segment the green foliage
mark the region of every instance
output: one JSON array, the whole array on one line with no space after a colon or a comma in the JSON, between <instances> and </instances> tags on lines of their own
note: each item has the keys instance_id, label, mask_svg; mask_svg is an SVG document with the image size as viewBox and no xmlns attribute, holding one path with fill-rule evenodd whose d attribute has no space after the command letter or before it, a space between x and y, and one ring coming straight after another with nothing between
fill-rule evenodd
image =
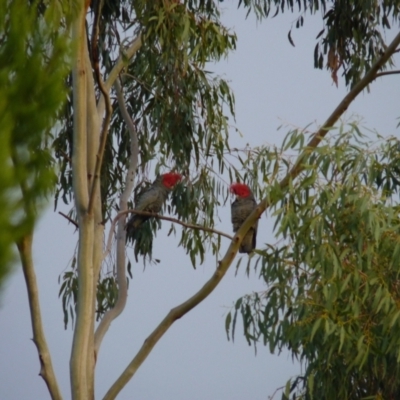
<instances>
[{"instance_id":1,"label":"green foliage","mask_svg":"<svg viewBox=\"0 0 400 400\"><path fill-rule=\"evenodd\" d=\"M245 296L237 301L233 315L228 314L226 326L228 334L234 329L238 315L242 315L246 337L249 343L257 343L260 339L273 352L287 348L293 357L305 363L305 372L289 387L294 399L333 399L398 398L400 393L400 289L399 282L400 226L398 194L400 187L399 163L400 159L398 139L374 137L375 142L362 135L355 123L346 128L342 126L336 134L332 131L329 139L310 156L299 179L292 183L274 210L277 243L258 251L255 267L267 286L265 292ZM286 143L300 143L302 134L292 133Z\"/></svg>"},{"instance_id":2,"label":"green foliage","mask_svg":"<svg viewBox=\"0 0 400 400\"><path fill-rule=\"evenodd\" d=\"M75 306L77 301L78 291L78 280L76 268L76 257L74 257L71 266L71 270L64 272L62 279L62 283L59 292L59 297L63 296L62 297L62 306L64 314L64 326L66 330L70 317L72 326L73 325L75 316ZM59 278L59 284L61 279Z\"/></svg>"},{"instance_id":3,"label":"green foliage","mask_svg":"<svg viewBox=\"0 0 400 400\"><path fill-rule=\"evenodd\" d=\"M13 243L32 230L37 214L37 207L44 204L44 198L54 186L56 181L52 158L48 143L51 139L50 129L54 126L56 115L65 99L65 90L63 82L66 72L65 58L67 46L67 42L60 27L61 20L57 18L56 5L51 5L40 16L35 3L30 4L21 0L12 1L0 0L0 85L2 94L0 101L0 124L1 128L0 143L0 226L2 227L0 237L0 283L11 264Z\"/></svg>"},{"instance_id":4,"label":"green foliage","mask_svg":"<svg viewBox=\"0 0 400 400\"><path fill-rule=\"evenodd\" d=\"M59 276L59 283L61 283L59 294L62 300L63 316L64 327L67 329L69 321L71 324L73 328L76 315L76 306L78 295L78 281L77 260L74 255L70 269ZM101 279L98 280L96 294L96 321L100 320L106 311L113 307L116 302L118 294L118 287L117 282L113 274L106 271ZM114 268L111 265L111 270Z\"/></svg>"},{"instance_id":5,"label":"green foliage","mask_svg":"<svg viewBox=\"0 0 400 400\"><path fill-rule=\"evenodd\" d=\"M314 50L314 67L321 69L325 67L331 71L332 79L338 84L337 72L342 68L346 84L352 86L360 79L385 49L385 31L391 29L391 23L398 26L400 14L400 0L387 1L343 0L315 0L311 1L301 0L240 0L239 3L248 8L249 12L253 10L260 19L271 15L276 16L281 12L294 12L298 10L299 15L291 27L288 36L290 43L294 45L292 29L304 26L307 10L310 14L323 13L322 30L316 35L317 43Z\"/></svg>"}]
</instances>

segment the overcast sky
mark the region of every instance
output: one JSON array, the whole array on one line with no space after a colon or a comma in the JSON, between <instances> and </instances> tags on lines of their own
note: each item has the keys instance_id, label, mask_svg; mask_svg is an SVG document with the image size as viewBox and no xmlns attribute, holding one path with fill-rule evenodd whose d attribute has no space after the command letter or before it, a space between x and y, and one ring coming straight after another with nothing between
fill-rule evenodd
<instances>
[{"instance_id":1,"label":"overcast sky","mask_svg":"<svg viewBox=\"0 0 400 400\"><path fill-rule=\"evenodd\" d=\"M300 365L293 364L287 353L272 355L261 344L256 355L243 338L239 324L234 344L227 341L224 326L225 317L237 298L253 291L263 290L263 284L254 276L247 278L241 269L236 277L233 267L219 286L204 302L172 326L118 398L126 400L186 399L197 400L214 399L251 400L266 400L280 386L299 371ZM339 79L339 88L333 85L328 72L313 69L313 52L316 36L322 27L320 17L305 17L305 28L291 31L296 47L290 45L287 34L295 17L287 13L257 24L254 18L245 19L245 13L233 6L236 2L222 2L224 23L236 31L238 38L237 51L215 67L215 71L229 80L236 96L236 126L244 134L242 138L232 129L231 146L257 145L269 143L280 144L287 130L276 130L283 123L303 127L310 123L322 124L346 93L343 80ZM131 360L145 339L170 309L185 300L202 286L215 270L216 260L210 255L203 265L194 270L183 249L177 247L177 240L160 232L155 242L154 256L162 260L161 264L145 268L140 265L134 267L127 306L122 316L113 322L100 351L96 376L96 398L100 399ZM61 303L58 297L58 277L67 267L76 245L77 234L71 225L49 207L38 226L34 244L34 257L39 285L44 327L58 380L65 399L70 398L69 381L69 360L73 330L64 330ZM0 300L0 398L7 400L33 400L50 398L43 380L39 376L39 363L36 348L31 340L32 336L25 284L21 268L17 266ZM377 130L384 136L400 135L396 128L400 102L399 77L395 75L383 78L372 84L370 92L361 94L347 111L346 118L354 114L363 117L363 125ZM264 216L259 223L258 245L275 242L270 234L272 222ZM230 206L221 211L222 222L215 228L231 233ZM222 255L228 245L227 240L223 238Z\"/></svg>"}]
</instances>

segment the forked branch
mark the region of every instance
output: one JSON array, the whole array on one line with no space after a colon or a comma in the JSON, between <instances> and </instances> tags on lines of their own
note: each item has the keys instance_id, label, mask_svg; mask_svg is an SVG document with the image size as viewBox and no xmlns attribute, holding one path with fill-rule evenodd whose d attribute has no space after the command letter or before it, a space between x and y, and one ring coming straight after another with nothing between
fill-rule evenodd
<instances>
[{"instance_id":1,"label":"forked branch","mask_svg":"<svg viewBox=\"0 0 400 400\"><path fill-rule=\"evenodd\" d=\"M237 253L240 245L246 233L262 214L271 204L266 197L249 216L237 232L215 272L199 291L183 303L172 309L151 334L147 338L138 352L124 371L111 387L104 397L103 400L110 400L114 399L139 368L159 340L173 323L199 304L203 300L215 289L229 268ZM313 151L319 144L329 130L338 120L358 94L362 91L375 79L377 74L380 69L388 60L396 50L400 43L400 32L388 47L385 52L376 62L361 80L345 97L336 108L319 130L314 134L309 142L307 147L301 154L293 167L280 183L282 191L287 188L290 180L295 179L303 169L306 160Z\"/></svg>"}]
</instances>

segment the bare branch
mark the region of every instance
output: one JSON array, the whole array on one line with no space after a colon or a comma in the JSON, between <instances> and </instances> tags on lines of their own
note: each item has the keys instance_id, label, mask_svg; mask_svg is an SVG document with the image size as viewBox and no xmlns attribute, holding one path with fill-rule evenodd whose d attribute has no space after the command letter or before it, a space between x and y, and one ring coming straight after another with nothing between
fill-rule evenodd
<instances>
[{"instance_id":1,"label":"bare branch","mask_svg":"<svg viewBox=\"0 0 400 400\"><path fill-rule=\"evenodd\" d=\"M133 209L129 210L119 212L112 222L109 235L108 237L106 250L104 256L104 258L110 253L114 229L115 231L115 226L119 219L123 216L130 213L152 217L172 222L191 229L200 230L207 232L214 233L218 235L223 236L231 240L235 238L224 232L203 226L198 225L184 222L174 218L161 215L154 213L144 211L140 211Z\"/></svg>"},{"instance_id":2,"label":"bare branch","mask_svg":"<svg viewBox=\"0 0 400 400\"><path fill-rule=\"evenodd\" d=\"M39 295L32 257L32 245L33 235L28 233L17 245L20 256L27 288L30 311L33 334L33 342L35 343L39 356L40 364L41 366L39 375L43 378L49 391L50 395L53 400L61 400L62 398L61 393L56 378L52 364L51 357L47 344L42 323L39 299Z\"/></svg>"},{"instance_id":3,"label":"bare branch","mask_svg":"<svg viewBox=\"0 0 400 400\"><path fill-rule=\"evenodd\" d=\"M106 81L105 84L106 89L108 90L112 87L118 76L127 63L127 59L129 61L140 48L142 45L142 37L140 32L136 38L132 41L130 45L127 49L123 51L121 55L117 60Z\"/></svg>"},{"instance_id":4,"label":"bare branch","mask_svg":"<svg viewBox=\"0 0 400 400\"><path fill-rule=\"evenodd\" d=\"M220 262L216 270L209 280L205 283L201 289L186 301L178 306L172 309L156 328L147 338L138 352L124 371L111 387L102 400L110 400L114 399L139 368L156 344L174 322L182 317L206 298L218 285L226 273L233 261L238 251L240 245L245 235L262 214L271 204L266 197L250 215L242 225L235 235L223 258ZM389 59L400 43L400 32L388 47L385 52L377 61L366 74L345 97L329 117L323 125L313 136L293 167L280 183L281 190L286 189L291 179L295 179L303 169L307 158L318 145L329 130L346 110L350 104L376 77L377 72Z\"/></svg>"},{"instance_id":5,"label":"bare branch","mask_svg":"<svg viewBox=\"0 0 400 400\"><path fill-rule=\"evenodd\" d=\"M183 222L177 219L171 217L163 216L153 213L143 211L131 210L127 210L131 213L142 215L149 216L168 221L181 225L185 227L197 230L201 230L207 232L214 233L218 235L223 236L233 241L233 237L221 231L210 228L207 227L194 224Z\"/></svg>"},{"instance_id":6,"label":"bare branch","mask_svg":"<svg viewBox=\"0 0 400 400\"><path fill-rule=\"evenodd\" d=\"M92 150L87 153L87 164L88 178L91 179L95 176L95 172L97 159L97 150L100 146L101 123L104 119L99 117L97 111L95 83L92 71L92 62L88 49L85 53L86 70L89 72L86 75L87 105L86 113L87 123L87 148ZM93 276L93 280L92 284L95 292L97 285L102 263L103 246L104 228L102 210L100 187L100 183L97 179L93 208L91 215L94 221L94 233L92 254ZM90 325L90 334L88 340L88 346L87 363L86 367L87 371L88 393L84 396L90 399L94 399L94 374L95 370L94 345L94 337L95 325L94 318L91 318ZM91 310L88 310L88 315L94 316L95 310L95 301L92 302ZM92 1L92 9L97 10L96 0ZM97 35L94 32L92 37ZM85 264L89 265L90 261Z\"/></svg>"},{"instance_id":7,"label":"bare branch","mask_svg":"<svg viewBox=\"0 0 400 400\"><path fill-rule=\"evenodd\" d=\"M386 71L378 73L377 73L375 78L381 77L382 76L389 75L400 74L400 70L396 70L392 71Z\"/></svg>"},{"instance_id":8,"label":"bare branch","mask_svg":"<svg viewBox=\"0 0 400 400\"><path fill-rule=\"evenodd\" d=\"M118 76L127 63L134 55L138 51L142 45L142 38L140 32L137 37L132 41L130 45L126 50L122 51L120 56L117 60L113 68L107 78L104 85L106 90L109 91L114 84ZM103 95L101 96L98 103L97 110L99 117L103 116L105 104Z\"/></svg>"},{"instance_id":9,"label":"bare branch","mask_svg":"<svg viewBox=\"0 0 400 400\"><path fill-rule=\"evenodd\" d=\"M112 321L118 317L125 307L127 296L127 286L125 260L125 239L126 235L125 224L125 220L118 218L114 220L118 225L116 263L118 287L118 298L114 307L106 312L95 333L95 340L94 344L95 350L95 358L97 358L98 353L102 340ZM128 113L119 80L114 81L117 94L119 107L122 115L129 131L131 144L131 155L125 183L125 188L120 199L119 209L123 211L127 210L127 203L133 189L134 181L138 163L138 153L139 153L137 132L134 124ZM115 223L110 231L114 232Z\"/></svg>"},{"instance_id":10,"label":"bare branch","mask_svg":"<svg viewBox=\"0 0 400 400\"><path fill-rule=\"evenodd\" d=\"M78 223L67 215L62 212L59 211L58 213L65 218L74 225L78 230L79 226Z\"/></svg>"}]
</instances>

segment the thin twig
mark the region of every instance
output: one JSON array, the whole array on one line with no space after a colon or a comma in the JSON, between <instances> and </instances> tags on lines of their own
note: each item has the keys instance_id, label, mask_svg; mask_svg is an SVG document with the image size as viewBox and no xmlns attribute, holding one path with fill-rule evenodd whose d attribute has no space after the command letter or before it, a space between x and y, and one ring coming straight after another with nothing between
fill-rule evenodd
<instances>
[{"instance_id":1,"label":"thin twig","mask_svg":"<svg viewBox=\"0 0 400 400\"><path fill-rule=\"evenodd\" d=\"M78 223L67 215L62 212L59 211L58 213L65 218L74 225L78 230L79 226Z\"/></svg>"},{"instance_id":2,"label":"thin twig","mask_svg":"<svg viewBox=\"0 0 400 400\"><path fill-rule=\"evenodd\" d=\"M119 212L113 221L111 226L109 235L108 237L106 250L104 256L104 258L110 253L112 241L116 224L121 217L127 214L131 213L146 216L157 218L163 220L169 221L191 229L201 230L207 232L214 233L218 235L223 236L231 240L235 238L221 231L206 227L194 224L183 222L177 219L149 212L143 211L139 211L134 209L130 209L125 211Z\"/></svg>"},{"instance_id":3,"label":"thin twig","mask_svg":"<svg viewBox=\"0 0 400 400\"><path fill-rule=\"evenodd\" d=\"M234 260L245 235L266 209L268 207L272 204L266 197L249 216L236 233L224 256L220 262L215 272L205 284L191 297L170 311L160 323L147 338L138 352L126 368L104 396L103 400L113 400L135 373L148 356L156 344L176 320L181 318L205 299L218 285ZM347 109L350 104L375 78L378 71L389 59L400 43L400 32L388 47L385 52L377 61L360 81L354 87L336 108L323 125L313 136L309 142L307 148L302 152L294 166L280 183L281 190L285 190L289 184L290 180L296 178L304 168L305 161L311 153L319 144L329 130Z\"/></svg>"},{"instance_id":4,"label":"thin twig","mask_svg":"<svg viewBox=\"0 0 400 400\"><path fill-rule=\"evenodd\" d=\"M393 71L387 71L381 72L376 74L376 78L383 76L388 75L400 74L400 70L395 70Z\"/></svg>"},{"instance_id":5,"label":"thin twig","mask_svg":"<svg viewBox=\"0 0 400 400\"><path fill-rule=\"evenodd\" d=\"M221 231L210 228L207 227L194 224L183 222L177 219L170 217L163 216L156 214L148 212L143 211L131 210L127 210L130 212L136 214L148 216L172 222L183 226L188 228L205 231L206 232L214 233L220 236L223 236L233 241L233 237L228 234Z\"/></svg>"}]
</instances>

